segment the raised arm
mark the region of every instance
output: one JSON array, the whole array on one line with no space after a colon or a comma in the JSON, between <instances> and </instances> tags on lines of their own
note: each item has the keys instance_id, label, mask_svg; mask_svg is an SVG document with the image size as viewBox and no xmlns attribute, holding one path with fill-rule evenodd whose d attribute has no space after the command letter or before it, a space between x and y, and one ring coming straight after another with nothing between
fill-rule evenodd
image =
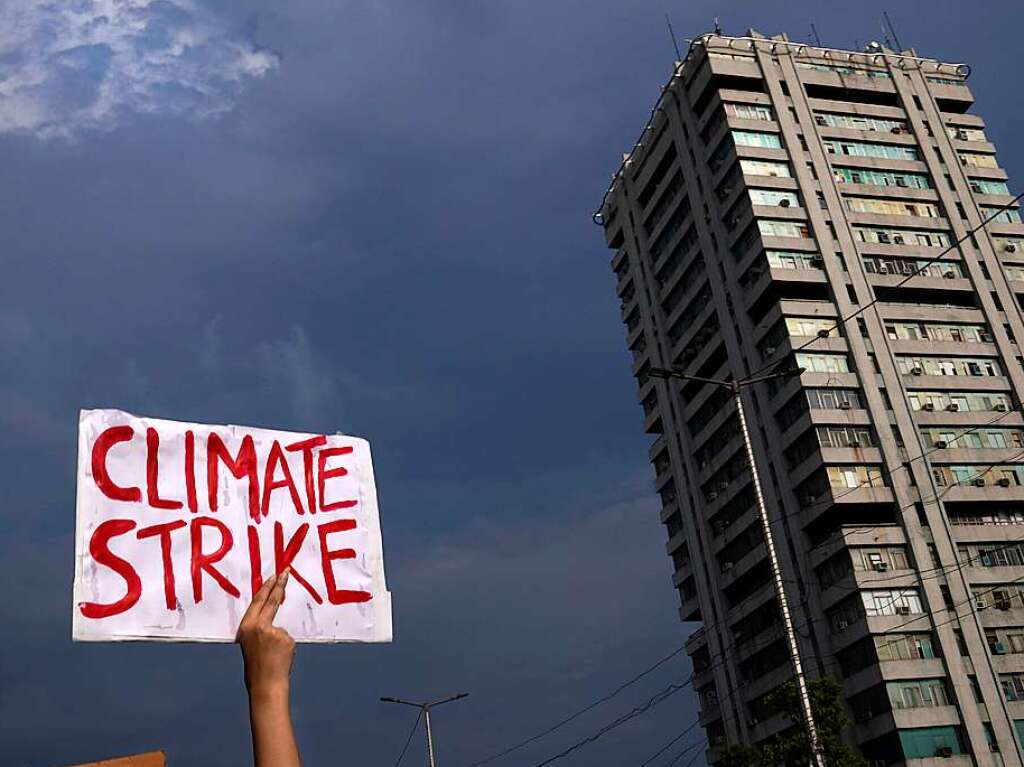
<instances>
[{"instance_id":1,"label":"raised arm","mask_svg":"<svg viewBox=\"0 0 1024 767\"><path fill-rule=\"evenodd\" d=\"M245 682L248 692L255 767L301 767L290 715L289 698L290 676L294 654L294 641L287 631L272 624L283 599L288 579L288 570L282 574L269 578L255 595L239 626L238 639L243 654L245 670Z\"/></svg>"}]
</instances>

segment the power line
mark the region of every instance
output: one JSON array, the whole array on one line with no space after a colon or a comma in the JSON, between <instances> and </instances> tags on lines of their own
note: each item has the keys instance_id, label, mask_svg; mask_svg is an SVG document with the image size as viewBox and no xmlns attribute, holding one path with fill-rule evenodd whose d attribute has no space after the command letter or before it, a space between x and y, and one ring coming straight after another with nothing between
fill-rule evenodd
<instances>
[{"instance_id":1,"label":"power line","mask_svg":"<svg viewBox=\"0 0 1024 767\"><path fill-rule=\"evenodd\" d=\"M650 757L642 763L639 767L647 767L656 759L660 756L677 742L683 738L699 724L699 718L669 741Z\"/></svg>"},{"instance_id":2,"label":"power line","mask_svg":"<svg viewBox=\"0 0 1024 767\"><path fill-rule=\"evenodd\" d=\"M409 733L402 750L395 764L395 767L399 767L407 751L413 736L418 728L418 726L423 714L421 709Z\"/></svg>"},{"instance_id":3,"label":"power line","mask_svg":"<svg viewBox=\"0 0 1024 767\"><path fill-rule=\"evenodd\" d=\"M629 712L608 723L592 734L574 743L560 752L537 764L536 767L543 767L567 756L582 747L599 739L609 732L628 722L659 704L690 684L693 677L681 683L673 683L657 693L643 704L634 708Z\"/></svg>"},{"instance_id":4,"label":"power line","mask_svg":"<svg viewBox=\"0 0 1024 767\"><path fill-rule=\"evenodd\" d=\"M478 767L518 750L544 737L576 719L587 712L608 701L685 650L685 644L654 663L619 686L609 693L541 732L488 757L472 763L466 767Z\"/></svg>"}]
</instances>

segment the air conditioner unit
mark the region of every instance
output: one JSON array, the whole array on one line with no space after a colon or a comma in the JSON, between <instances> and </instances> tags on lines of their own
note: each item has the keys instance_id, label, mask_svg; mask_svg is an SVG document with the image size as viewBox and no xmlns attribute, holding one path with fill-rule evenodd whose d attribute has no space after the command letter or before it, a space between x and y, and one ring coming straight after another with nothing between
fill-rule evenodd
<instances>
[{"instance_id":1,"label":"air conditioner unit","mask_svg":"<svg viewBox=\"0 0 1024 767\"><path fill-rule=\"evenodd\" d=\"M898 176L895 178L896 186L899 187L906 187L907 185L905 180L902 176Z\"/></svg>"},{"instance_id":2,"label":"air conditioner unit","mask_svg":"<svg viewBox=\"0 0 1024 767\"><path fill-rule=\"evenodd\" d=\"M1006 654L1006 649L1002 642L996 641L992 646L992 650L993 654L999 655Z\"/></svg>"},{"instance_id":3,"label":"air conditioner unit","mask_svg":"<svg viewBox=\"0 0 1024 767\"><path fill-rule=\"evenodd\" d=\"M893 238L893 243L896 244L904 244L904 239L902 235L894 235Z\"/></svg>"},{"instance_id":4,"label":"air conditioner unit","mask_svg":"<svg viewBox=\"0 0 1024 767\"><path fill-rule=\"evenodd\" d=\"M947 405L945 409L950 412L959 412L959 406L956 402L952 402Z\"/></svg>"},{"instance_id":5,"label":"air conditioner unit","mask_svg":"<svg viewBox=\"0 0 1024 767\"><path fill-rule=\"evenodd\" d=\"M830 329L822 328L817 331L817 337L821 338L825 338L829 337Z\"/></svg>"},{"instance_id":6,"label":"air conditioner unit","mask_svg":"<svg viewBox=\"0 0 1024 767\"><path fill-rule=\"evenodd\" d=\"M873 562L873 569L878 572L886 572L888 569L888 564L885 562Z\"/></svg>"},{"instance_id":7,"label":"air conditioner unit","mask_svg":"<svg viewBox=\"0 0 1024 767\"><path fill-rule=\"evenodd\" d=\"M997 480L997 484L1001 487L1007 488L1011 486L1011 482L1009 478L1004 477Z\"/></svg>"},{"instance_id":8,"label":"air conditioner unit","mask_svg":"<svg viewBox=\"0 0 1024 767\"><path fill-rule=\"evenodd\" d=\"M945 449L948 447L948 443L944 440L938 440L933 443L933 446L937 449Z\"/></svg>"},{"instance_id":9,"label":"air conditioner unit","mask_svg":"<svg viewBox=\"0 0 1024 767\"><path fill-rule=\"evenodd\" d=\"M910 610L909 606L904 605L900 605L896 607L896 614L901 615L910 615Z\"/></svg>"},{"instance_id":10,"label":"air conditioner unit","mask_svg":"<svg viewBox=\"0 0 1024 767\"><path fill-rule=\"evenodd\" d=\"M726 481L722 481L718 483L718 487L719 491L723 491L727 489L730 483Z\"/></svg>"},{"instance_id":11,"label":"air conditioner unit","mask_svg":"<svg viewBox=\"0 0 1024 767\"><path fill-rule=\"evenodd\" d=\"M1007 404L999 402L1001 403L997 403L993 406L994 410L1004 412L1007 410Z\"/></svg>"},{"instance_id":12,"label":"air conditioner unit","mask_svg":"<svg viewBox=\"0 0 1024 767\"><path fill-rule=\"evenodd\" d=\"M780 207L787 208L791 206L791 202L788 198L784 198L779 200L778 205Z\"/></svg>"},{"instance_id":13,"label":"air conditioner unit","mask_svg":"<svg viewBox=\"0 0 1024 767\"><path fill-rule=\"evenodd\" d=\"M710 491L705 497L707 502L711 502L717 499L718 493L714 491Z\"/></svg>"},{"instance_id":14,"label":"air conditioner unit","mask_svg":"<svg viewBox=\"0 0 1024 767\"><path fill-rule=\"evenodd\" d=\"M1013 243L1007 243L1003 249L1007 252L1016 252L1016 245Z\"/></svg>"},{"instance_id":15,"label":"air conditioner unit","mask_svg":"<svg viewBox=\"0 0 1024 767\"><path fill-rule=\"evenodd\" d=\"M848 401L844 401L839 403L839 409L848 410L852 409L852 404Z\"/></svg>"},{"instance_id":16,"label":"air conditioner unit","mask_svg":"<svg viewBox=\"0 0 1024 767\"><path fill-rule=\"evenodd\" d=\"M986 343L990 343L994 340L993 336L989 333L985 332L981 332L979 336L981 341Z\"/></svg>"},{"instance_id":17,"label":"air conditioner unit","mask_svg":"<svg viewBox=\"0 0 1024 767\"><path fill-rule=\"evenodd\" d=\"M972 483L975 487L984 487L986 483L985 478L978 477L973 480Z\"/></svg>"},{"instance_id":18,"label":"air conditioner unit","mask_svg":"<svg viewBox=\"0 0 1024 767\"><path fill-rule=\"evenodd\" d=\"M927 412L932 412L935 408L934 403L930 402L927 402L922 405L921 409Z\"/></svg>"},{"instance_id":19,"label":"air conditioner unit","mask_svg":"<svg viewBox=\"0 0 1024 767\"><path fill-rule=\"evenodd\" d=\"M919 376L923 374L923 369L919 366L914 366L910 371L912 375Z\"/></svg>"},{"instance_id":20,"label":"air conditioner unit","mask_svg":"<svg viewBox=\"0 0 1024 767\"><path fill-rule=\"evenodd\" d=\"M947 758L951 758L953 755L953 749L949 746L942 746L937 748L935 753L936 757Z\"/></svg>"},{"instance_id":21,"label":"air conditioner unit","mask_svg":"<svg viewBox=\"0 0 1024 767\"><path fill-rule=\"evenodd\" d=\"M887 265L883 263L877 267L877 273L882 274L889 274L889 269Z\"/></svg>"},{"instance_id":22,"label":"air conditioner unit","mask_svg":"<svg viewBox=\"0 0 1024 767\"><path fill-rule=\"evenodd\" d=\"M777 348L770 346L764 348L763 353L763 357L769 357L775 354Z\"/></svg>"},{"instance_id":23,"label":"air conditioner unit","mask_svg":"<svg viewBox=\"0 0 1024 767\"><path fill-rule=\"evenodd\" d=\"M943 274L945 279L954 279L958 278L958 275L953 271L948 271Z\"/></svg>"},{"instance_id":24,"label":"air conditioner unit","mask_svg":"<svg viewBox=\"0 0 1024 767\"><path fill-rule=\"evenodd\" d=\"M836 624L837 630L841 631L847 629L849 626L849 622L844 618L838 619Z\"/></svg>"},{"instance_id":25,"label":"air conditioner unit","mask_svg":"<svg viewBox=\"0 0 1024 767\"><path fill-rule=\"evenodd\" d=\"M817 499L817 496L811 494L803 496L802 501L804 505L809 505L815 503Z\"/></svg>"},{"instance_id":26,"label":"air conditioner unit","mask_svg":"<svg viewBox=\"0 0 1024 767\"><path fill-rule=\"evenodd\" d=\"M895 126L891 128L890 132L893 134L900 134L903 132L901 128L899 126Z\"/></svg>"},{"instance_id":27,"label":"air conditioner unit","mask_svg":"<svg viewBox=\"0 0 1024 767\"><path fill-rule=\"evenodd\" d=\"M979 610L983 610L987 608L986 602L982 599L975 600L975 607Z\"/></svg>"}]
</instances>

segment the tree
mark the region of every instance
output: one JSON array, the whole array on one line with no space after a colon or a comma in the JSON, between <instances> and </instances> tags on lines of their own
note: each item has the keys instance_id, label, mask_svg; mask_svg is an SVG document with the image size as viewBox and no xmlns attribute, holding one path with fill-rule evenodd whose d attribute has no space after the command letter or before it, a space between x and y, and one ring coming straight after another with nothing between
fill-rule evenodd
<instances>
[{"instance_id":1,"label":"tree","mask_svg":"<svg viewBox=\"0 0 1024 767\"><path fill-rule=\"evenodd\" d=\"M742 744L731 745L721 749L716 764L722 767L806 767L811 761L810 746L803 720L803 714L795 683L790 681L776 689L765 698L765 706L770 715L780 714L795 725L758 747ZM808 685L811 704L820 743L827 767L869 767L870 763L850 748L842 739L843 729L850 724L843 702L843 686L834 679L826 677L809 681Z\"/></svg>"}]
</instances>

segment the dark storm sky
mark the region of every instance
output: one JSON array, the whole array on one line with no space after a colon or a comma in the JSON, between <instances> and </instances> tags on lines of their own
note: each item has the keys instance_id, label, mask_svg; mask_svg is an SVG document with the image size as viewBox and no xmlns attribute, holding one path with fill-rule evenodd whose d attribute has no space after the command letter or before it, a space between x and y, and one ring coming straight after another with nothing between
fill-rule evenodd
<instances>
[{"instance_id":1,"label":"dark storm sky","mask_svg":"<svg viewBox=\"0 0 1024 767\"><path fill-rule=\"evenodd\" d=\"M386 647L300 647L295 674L296 723L306 765L391 765L412 722L409 711L377 703L380 694L428 697L466 689L472 696L436 715L439 762L462 767L573 712L679 645L694 627L679 625L638 407L601 231L589 220L620 154L632 144L673 62L663 15L669 9L680 37L706 32L717 13L727 33L742 34L749 26L806 40L813 20L825 44L846 47L878 37L881 4L537 0L225 2L0 2L0 508L0 621L0 762L13 765L54 765L164 747L172 765L243 765L250 753L238 654L234 646L73 645L70 631L77 409L107 405L153 416L365 435L374 447L397 641ZM1024 116L1020 98L999 101L1000 88L1016 90L1018 7L1010 3L942 2L887 4L903 42L930 56L973 63L972 87L1011 176L1024 159L1014 141ZM687 690L562 763L592 767L639 764L694 719L696 702ZM679 657L639 685L560 732L494 765L533 766L689 672ZM418 740L405 764L423 763Z\"/></svg>"}]
</instances>

